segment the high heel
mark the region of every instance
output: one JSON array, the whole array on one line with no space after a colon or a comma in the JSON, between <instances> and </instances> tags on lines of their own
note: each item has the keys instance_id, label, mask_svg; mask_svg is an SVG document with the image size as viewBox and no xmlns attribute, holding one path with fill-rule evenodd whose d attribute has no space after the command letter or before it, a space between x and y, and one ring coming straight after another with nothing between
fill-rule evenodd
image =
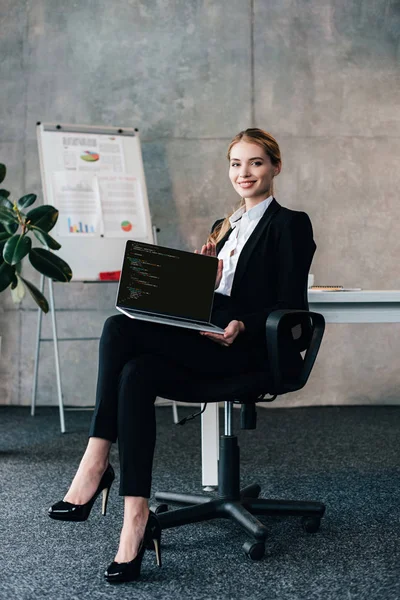
<instances>
[{"instance_id":1,"label":"high heel","mask_svg":"<svg viewBox=\"0 0 400 600\"><path fill-rule=\"evenodd\" d=\"M162 564L161 557L161 527L159 522L155 514L150 510L144 538L144 545L148 548L155 548L157 566L161 568Z\"/></svg>"},{"instance_id":2,"label":"high heel","mask_svg":"<svg viewBox=\"0 0 400 600\"><path fill-rule=\"evenodd\" d=\"M131 561L123 563L119 563L114 561L110 564L104 574L107 581L111 583L120 583L133 581L139 578L141 569L142 559L147 546L153 542L156 553L157 566L161 567L161 528L156 515L150 510L145 531L144 536L140 544L138 552L135 558Z\"/></svg>"},{"instance_id":3,"label":"high heel","mask_svg":"<svg viewBox=\"0 0 400 600\"><path fill-rule=\"evenodd\" d=\"M90 500L86 504L78 505L71 503L62 501L58 502L50 507L48 513L49 517L53 519L67 521L85 521L89 516L93 505L97 497L103 492L102 505L102 512L103 516L106 515L109 493L113 482L115 478L115 474L111 465L109 464L100 481L98 488Z\"/></svg>"}]
</instances>

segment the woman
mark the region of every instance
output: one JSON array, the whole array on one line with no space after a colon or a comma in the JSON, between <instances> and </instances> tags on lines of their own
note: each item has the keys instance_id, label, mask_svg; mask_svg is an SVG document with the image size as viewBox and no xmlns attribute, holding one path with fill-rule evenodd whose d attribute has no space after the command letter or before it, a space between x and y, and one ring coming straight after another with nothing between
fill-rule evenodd
<instances>
[{"instance_id":1,"label":"woman","mask_svg":"<svg viewBox=\"0 0 400 600\"><path fill-rule=\"evenodd\" d=\"M120 495L124 496L124 518L117 555L104 574L109 583L137 579L146 545L154 539L159 563L160 529L155 516L149 512L148 504L155 439L155 423L154 400L170 370L165 368L166 361L173 362L183 378L194 376L227 376L260 367L267 358L265 339L265 321L270 311L282 308L307 309L306 286L308 272L315 249L311 224L306 214L281 207L273 197L273 180L281 171L281 158L278 144L271 135L260 129L248 129L235 136L228 149L229 176L235 190L241 197L240 207L230 216L215 223L206 244L201 249L201 254L216 255L220 259L211 321L225 329L223 334L200 332L134 320L122 315L110 317L105 323L100 345L96 406L89 434L89 442L74 479L64 499L50 508L49 517L62 520L86 520L96 498L103 490L103 515L114 474L108 460L111 444L118 439L120 463Z\"/></svg>"}]
</instances>

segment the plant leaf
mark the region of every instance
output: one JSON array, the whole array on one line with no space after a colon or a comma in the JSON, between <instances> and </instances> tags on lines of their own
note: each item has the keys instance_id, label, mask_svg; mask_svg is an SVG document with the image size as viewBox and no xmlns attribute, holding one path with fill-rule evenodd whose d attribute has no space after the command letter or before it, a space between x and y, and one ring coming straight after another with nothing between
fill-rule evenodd
<instances>
[{"instance_id":1,"label":"plant leaf","mask_svg":"<svg viewBox=\"0 0 400 600\"><path fill-rule=\"evenodd\" d=\"M6 167L5 165L0 163L0 183L5 179L6 173Z\"/></svg>"},{"instance_id":2,"label":"plant leaf","mask_svg":"<svg viewBox=\"0 0 400 600\"><path fill-rule=\"evenodd\" d=\"M13 207L13 203L5 196L0 193L0 206L5 207L11 210L12 210Z\"/></svg>"},{"instance_id":3,"label":"plant leaf","mask_svg":"<svg viewBox=\"0 0 400 600\"><path fill-rule=\"evenodd\" d=\"M8 232L4 231L0 231L0 242L3 241L4 241L10 238L12 234L11 234Z\"/></svg>"},{"instance_id":4,"label":"plant leaf","mask_svg":"<svg viewBox=\"0 0 400 600\"><path fill-rule=\"evenodd\" d=\"M32 242L31 238L26 235L14 235L9 238L4 247L3 254L4 259L9 265L14 265L22 260L30 251L32 246Z\"/></svg>"},{"instance_id":5,"label":"plant leaf","mask_svg":"<svg viewBox=\"0 0 400 600\"><path fill-rule=\"evenodd\" d=\"M11 290L13 290L17 288L18 284L18 279L15 273L11 284Z\"/></svg>"},{"instance_id":6,"label":"plant leaf","mask_svg":"<svg viewBox=\"0 0 400 600\"><path fill-rule=\"evenodd\" d=\"M4 206L0 206L0 221L4 224L6 224L10 222L13 223L18 223L18 219L15 213L12 209L9 208Z\"/></svg>"},{"instance_id":7,"label":"plant leaf","mask_svg":"<svg viewBox=\"0 0 400 600\"><path fill-rule=\"evenodd\" d=\"M34 300L38 305L44 313L47 313L49 309L48 303L45 297L44 296L32 283L21 277L22 282L23 281Z\"/></svg>"},{"instance_id":8,"label":"plant leaf","mask_svg":"<svg viewBox=\"0 0 400 600\"><path fill-rule=\"evenodd\" d=\"M54 250L58 250L62 247L61 246L58 242L47 233L39 229L40 228L32 227L35 237L43 244L46 245L51 249ZM1 239L1 233L0 235L0 241Z\"/></svg>"},{"instance_id":9,"label":"plant leaf","mask_svg":"<svg viewBox=\"0 0 400 600\"><path fill-rule=\"evenodd\" d=\"M22 278L17 277L17 284L15 285L11 284L11 294L13 302L17 304L17 303L21 303L25 295L25 287L21 279Z\"/></svg>"},{"instance_id":10,"label":"plant leaf","mask_svg":"<svg viewBox=\"0 0 400 600\"><path fill-rule=\"evenodd\" d=\"M11 235L15 234L17 231L19 227L19 223L17 223L13 222L13 223L10 222L5 225L5 227L6 231Z\"/></svg>"},{"instance_id":11,"label":"plant leaf","mask_svg":"<svg viewBox=\"0 0 400 600\"><path fill-rule=\"evenodd\" d=\"M10 192L4 189L0 189L0 196L2 196L6 198L8 198L10 196Z\"/></svg>"},{"instance_id":12,"label":"plant leaf","mask_svg":"<svg viewBox=\"0 0 400 600\"><path fill-rule=\"evenodd\" d=\"M29 221L28 226L35 226L41 229L46 232L50 231L57 222L59 211L50 205L43 205L29 211L26 216L27 221Z\"/></svg>"},{"instance_id":13,"label":"plant leaf","mask_svg":"<svg viewBox=\"0 0 400 600\"><path fill-rule=\"evenodd\" d=\"M22 197L17 201L17 205L19 209L23 209L28 207L33 204L36 200L37 199L37 195L33 194L27 194Z\"/></svg>"},{"instance_id":14,"label":"plant leaf","mask_svg":"<svg viewBox=\"0 0 400 600\"><path fill-rule=\"evenodd\" d=\"M63 260L46 249L34 248L29 251L29 259L33 267L38 271L48 277L56 280L57 281L67 282L71 280L72 276L72 271L69 265Z\"/></svg>"},{"instance_id":15,"label":"plant leaf","mask_svg":"<svg viewBox=\"0 0 400 600\"><path fill-rule=\"evenodd\" d=\"M15 268L5 262L3 262L0 266L0 292L1 292L7 288L9 284L13 282L15 277Z\"/></svg>"}]
</instances>

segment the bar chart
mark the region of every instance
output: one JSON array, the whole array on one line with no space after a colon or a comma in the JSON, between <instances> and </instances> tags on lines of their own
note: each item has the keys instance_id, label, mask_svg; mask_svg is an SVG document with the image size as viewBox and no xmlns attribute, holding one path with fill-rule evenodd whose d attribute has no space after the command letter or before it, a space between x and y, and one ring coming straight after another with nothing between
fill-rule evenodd
<instances>
[{"instance_id":1,"label":"bar chart","mask_svg":"<svg viewBox=\"0 0 400 600\"><path fill-rule=\"evenodd\" d=\"M70 217L68 217L68 229L70 233L95 233L95 229L93 225L91 224L85 224L80 221L76 224L72 224L72 221Z\"/></svg>"}]
</instances>

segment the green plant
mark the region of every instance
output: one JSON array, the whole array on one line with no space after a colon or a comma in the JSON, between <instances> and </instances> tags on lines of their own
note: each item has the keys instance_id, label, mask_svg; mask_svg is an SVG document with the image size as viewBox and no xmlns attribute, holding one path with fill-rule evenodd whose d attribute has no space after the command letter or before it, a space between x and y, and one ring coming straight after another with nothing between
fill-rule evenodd
<instances>
[{"instance_id":1,"label":"green plant","mask_svg":"<svg viewBox=\"0 0 400 600\"><path fill-rule=\"evenodd\" d=\"M31 206L38 197L34 194L27 194L16 201L10 200L10 192L4 189L0 189L0 292L4 291L7 287L11 287L14 302L20 302L25 292L25 286L43 312L47 313L49 308L46 298L35 286L21 275L22 260L28 255L31 264L40 273L56 281L67 282L72 279L72 272L69 265L49 250L58 250L62 247L56 240L49 235L49 231L55 226L59 212L51 205L41 205L24 214L23 210ZM32 247L32 240L29 234L33 234L47 249ZM6 178L6 165L0 163L0 184Z\"/></svg>"}]
</instances>

